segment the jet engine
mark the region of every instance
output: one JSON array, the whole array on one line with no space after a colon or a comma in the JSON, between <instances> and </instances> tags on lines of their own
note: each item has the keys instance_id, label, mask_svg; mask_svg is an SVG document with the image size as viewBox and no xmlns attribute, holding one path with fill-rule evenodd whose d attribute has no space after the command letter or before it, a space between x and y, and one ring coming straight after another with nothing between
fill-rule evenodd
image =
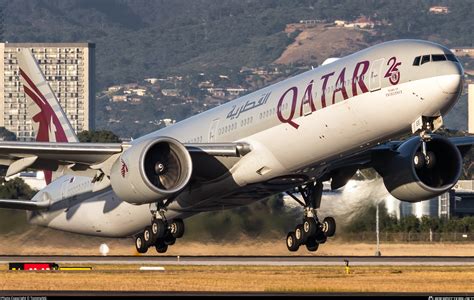
<instances>
[{"instance_id":1,"label":"jet engine","mask_svg":"<svg viewBox=\"0 0 474 300\"><path fill-rule=\"evenodd\" d=\"M179 192L186 186L190 179L192 171L192 161L189 153L185 147L177 140L167 137L159 137L159 138L145 140L133 145L129 148L117 159L112 167L110 179L112 188L117 195L123 200L136 205L155 202L170 198Z\"/></svg>"},{"instance_id":2,"label":"jet engine","mask_svg":"<svg viewBox=\"0 0 474 300\"><path fill-rule=\"evenodd\" d=\"M424 155L422 148L422 140L418 137L414 137L401 144L395 153L386 153L375 157L375 168L383 178L385 186L390 193L396 198L403 201L412 202L416 202L429 199L437 196L447 191L454 186L461 174L462 166L462 158L460 152L456 146L447 139L441 136L433 135L430 140L426 142L426 150Z\"/></svg>"}]
</instances>

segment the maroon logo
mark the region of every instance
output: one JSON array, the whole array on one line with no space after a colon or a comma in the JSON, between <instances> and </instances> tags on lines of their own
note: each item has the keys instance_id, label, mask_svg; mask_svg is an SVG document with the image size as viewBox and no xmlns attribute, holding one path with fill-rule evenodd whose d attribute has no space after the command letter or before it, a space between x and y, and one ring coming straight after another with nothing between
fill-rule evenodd
<instances>
[{"instance_id":1,"label":"maroon logo","mask_svg":"<svg viewBox=\"0 0 474 300\"><path fill-rule=\"evenodd\" d=\"M369 91L364 80L365 75L369 69L369 61L361 61L356 64L351 79L346 81L346 66L340 72L332 71L322 76L319 81L311 80L307 85L303 93L303 89L298 90L297 86L289 87L281 96L277 105L277 116L280 122L288 124L297 130L300 125L294 120L304 115L305 111L315 112L318 104L323 109L328 106L334 104L339 101L347 100L352 88L352 96L355 97L361 92L362 94ZM318 89L321 96L317 98L318 90ZM331 84L332 82L334 87L328 88Z\"/></svg>"},{"instance_id":2,"label":"maroon logo","mask_svg":"<svg viewBox=\"0 0 474 300\"><path fill-rule=\"evenodd\" d=\"M389 61L388 60L387 65L391 65L384 77L384 78L388 78L391 84L394 85L398 84L400 79L400 73L397 67L401 65L401 62L397 62L396 59L396 57L391 57Z\"/></svg>"},{"instance_id":3,"label":"maroon logo","mask_svg":"<svg viewBox=\"0 0 474 300\"><path fill-rule=\"evenodd\" d=\"M128 168L126 164L123 160L122 158L121 161L121 175L124 179L125 177L128 172Z\"/></svg>"}]
</instances>

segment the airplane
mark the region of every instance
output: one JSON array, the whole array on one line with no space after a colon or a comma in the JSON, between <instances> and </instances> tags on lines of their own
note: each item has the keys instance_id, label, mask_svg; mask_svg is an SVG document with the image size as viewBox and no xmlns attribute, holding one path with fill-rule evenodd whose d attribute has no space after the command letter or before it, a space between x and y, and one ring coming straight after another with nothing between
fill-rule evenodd
<instances>
[{"instance_id":1,"label":"airplane","mask_svg":"<svg viewBox=\"0 0 474 300\"><path fill-rule=\"evenodd\" d=\"M28 104L28 112L37 133L36 142L0 142L0 164L8 166L7 176L29 169L45 170L48 185L29 200L0 200L0 207L26 210L29 223L80 234L108 237L134 237L137 252L144 253L153 246L158 253L165 253L185 232L184 220L202 212L229 209L249 204L286 191L304 208L300 223L285 237L288 251L298 251L303 244L311 253L336 233L335 218L318 219L318 211L322 198L323 182L329 182L333 191L343 187L358 169L373 168L381 175L385 186L392 196L402 201L415 202L430 199L451 189L460 177L463 156L469 151L474 140L471 136L450 138L434 134L443 124L443 117L456 103L462 91L464 70L456 57L448 48L429 41L407 39L381 43L344 57L327 59L322 65L126 143L80 143L37 63L26 48L18 51L19 74ZM297 199L294 193L299 192L304 200ZM407 135L412 135L408 139L396 141Z\"/></svg>"}]
</instances>

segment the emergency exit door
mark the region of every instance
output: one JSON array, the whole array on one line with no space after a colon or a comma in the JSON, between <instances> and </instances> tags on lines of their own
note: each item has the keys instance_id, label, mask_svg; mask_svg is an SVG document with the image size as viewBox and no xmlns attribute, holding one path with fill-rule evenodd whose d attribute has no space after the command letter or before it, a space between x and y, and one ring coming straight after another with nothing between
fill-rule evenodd
<instances>
[{"instance_id":1,"label":"emergency exit door","mask_svg":"<svg viewBox=\"0 0 474 300\"><path fill-rule=\"evenodd\" d=\"M376 91L381 89L382 69L384 58L373 61L372 64L370 71L370 79L369 84L370 90L371 92Z\"/></svg>"},{"instance_id":2,"label":"emergency exit door","mask_svg":"<svg viewBox=\"0 0 474 300\"><path fill-rule=\"evenodd\" d=\"M209 131L208 142L214 142L216 139L217 130L219 122L219 119L216 119L212 121Z\"/></svg>"}]
</instances>

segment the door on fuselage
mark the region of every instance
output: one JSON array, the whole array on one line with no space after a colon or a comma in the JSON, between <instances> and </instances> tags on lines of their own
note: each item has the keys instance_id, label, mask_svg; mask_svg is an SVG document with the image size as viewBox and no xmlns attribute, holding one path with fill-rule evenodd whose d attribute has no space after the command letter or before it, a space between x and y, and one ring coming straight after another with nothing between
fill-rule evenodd
<instances>
[{"instance_id":1,"label":"door on fuselage","mask_svg":"<svg viewBox=\"0 0 474 300\"><path fill-rule=\"evenodd\" d=\"M380 59L379 59L372 62L370 73L369 87L371 92L376 91L381 89L382 68L384 60L384 58Z\"/></svg>"},{"instance_id":2,"label":"door on fuselage","mask_svg":"<svg viewBox=\"0 0 474 300\"><path fill-rule=\"evenodd\" d=\"M214 142L216 139L217 130L219 122L219 119L214 119L211 124L209 131L208 142Z\"/></svg>"}]
</instances>

